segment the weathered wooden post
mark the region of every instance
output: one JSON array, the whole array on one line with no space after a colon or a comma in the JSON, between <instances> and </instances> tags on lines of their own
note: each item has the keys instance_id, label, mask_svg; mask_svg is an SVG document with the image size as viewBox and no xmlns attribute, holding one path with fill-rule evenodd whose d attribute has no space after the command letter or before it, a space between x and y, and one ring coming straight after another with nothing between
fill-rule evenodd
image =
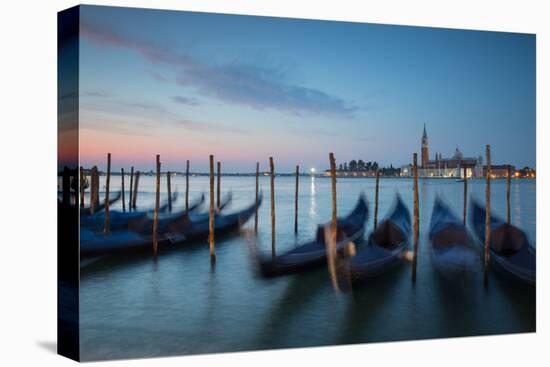
<instances>
[{"instance_id":1,"label":"weathered wooden post","mask_svg":"<svg viewBox=\"0 0 550 367\"><path fill-rule=\"evenodd\" d=\"M188 207L189 201L188 202L189 190L189 172L190 162L188 159L186 162L186 182L185 201L185 209L186 213L188 211Z\"/></svg>"},{"instance_id":2,"label":"weathered wooden post","mask_svg":"<svg viewBox=\"0 0 550 367\"><path fill-rule=\"evenodd\" d=\"M276 257L276 227L275 204L275 189L274 185L275 173L274 166L273 157L269 157L270 171L270 188L271 210L271 215L272 249L272 257Z\"/></svg>"},{"instance_id":3,"label":"weathered wooden post","mask_svg":"<svg viewBox=\"0 0 550 367\"><path fill-rule=\"evenodd\" d=\"M95 167L95 173L94 171L95 177L95 186L96 184L95 193L95 197L94 201L96 202L94 204L96 211L98 207L99 209L100 197L100 180L99 171L97 167Z\"/></svg>"},{"instance_id":4,"label":"weathered wooden post","mask_svg":"<svg viewBox=\"0 0 550 367\"><path fill-rule=\"evenodd\" d=\"M161 170L160 155L156 154L156 185L155 200L155 204L153 216L153 244L152 242L153 248L153 254L156 258L158 250L158 219L160 200L160 182Z\"/></svg>"},{"instance_id":5,"label":"weathered wooden post","mask_svg":"<svg viewBox=\"0 0 550 367\"><path fill-rule=\"evenodd\" d=\"M491 174L491 166L490 145L486 145L486 159L487 163L486 168L486 206L485 229L485 249L484 254L485 276L485 280L487 280L487 274L489 265L490 257L490 251L491 229L491 213L490 196Z\"/></svg>"},{"instance_id":6,"label":"weathered wooden post","mask_svg":"<svg viewBox=\"0 0 550 367\"><path fill-rule=\"evenodd\" d=\"M294 231L296 235L298 232L298 205L299 185L299 165L297 165L296 168L295 190L295 210Z\"/></svg>"},{"instance_id":7,"label":"weathered wooden post","mask_svg":"<svg viewBox=\"0 0 550 367\"><path fill-rule=\"evenodd\" d=\"M122 207L124 213L126 211L125 196L125 179L124 168L121 168L121 188L122 198L121 196L122 202Z\"/></svg>"},{"instance_id":8,"label":"weathered wooden post","mask_svg":"<svg viewBox=\"0 0 550 367\"><path fill-rule=\"evenodd\" d=\"M254 229L255 233L257 233L258 227L258 216L259 196L259 162L257 162L256 164L256 168L255 189L255 214Z\"/></svg>"},{"instance_id":9,"label":"weathered wooden post","mask_svg":"<svg viewBox=\"0 0 550 367\"><path fill-rule=\"evenodd\" d=\"M215 252L214 233L215 228L214 225L214 156L210 154L210 160L209 164L210 172L210 186L209 184L210 192L209 223L209 242L211 263L214 264L216 260Z\"/></svg>"},{"instance_id":10,"label":"weathered wooden post","mask_svg":"<svg viewBox=\"0 0 550 367\"><path fill-rule=\"evenodd\" d=\"M98 209L99 203L99 178L97 166L93 166L91 170L91 177L90 182L91 180L90 189L90 211L92 215L95 214L97 207Z\"/></svg>"},{"instance_id":11,"label":"weathered wooden post","mask_svg":"<svg viewBox=\"0 0 550 367\"><path fill-rule=\"evenodd\" d=\"M95 210L94 210L95 184L94 169L93 166L90 170L90 175L89 194L89 201L90 213L94 215Z\"/></svg>"},{"instance_id":12,"label":"weathered wooden post","mask_svg":"<svg viewBox=\"0 0 550 367\"><path fill-rule=\"evenodd\" d=\"M466 226L467 208L467 188L468 182L467 171L466 167L463 168L464 182L463 202L463 225Z\"/></svg>"},{"instance_id":13,"label":"weathered wooden post","mask_svg":"<svg viewBox=\"0 0 550 367\"><path fill-rule=\"evenodd\" d=\"M110 185L111 163L111 153L108 153L107 158L107 171L106 182L105 203L105 217L104 230L104 234L108 234L109 233L110 219L109 198Z\"/></svg>"},{"instance_id":14,"label":"weathered wooden post","mask_svg":"<svg viewBox=\"0 0 550 367\"><path fill-rule=\"evenodd\" d=\"M376 229L377 228L378 214L379 191L379 170L377 167L376 172L375 192L375 199L374 218L374 229Z\"/></svg>"},{"instance_id":15,"label":"weathered wooden post","mask_svg":"<svg viewBox=\"0 0 550 367\"><path fill-rule=\"evenodd\" d=\"M337 181L336 176L336 165L334 155L331 151L329 155L331 178L332 206L332 217L330 229L330 236L327 238L328 231L325 230L325 238L327 249L327 261L331 277L332 285L338 293L340 290L336 273L337 239L337 194L336 185Z\"/></svg>"},{"instance_id":16,"label":"weathered wooden post","mask_svg":"<svg viewBox=\"0 0 550 367\"><path fill-rule=\"evenodd\" d=\"M507 202L507 222L509 225L511 224L510 201L511 178L511 168L509 165L507 168L507 194L506 198Z\"/></svg>"},{"instance_id":17,"label":"weathered wooden post","mask_svg":"<svg viewBox=\"0 0 550 367\"><path fill-rule=\"evenodd\" d=\"M84 208L85 202L84 203L85 187L85 179L84 170L82 166L80 166L80 184L79 188L80 198L80 207L83 208Z\"/></svg>"},{"instance_id":18,"label":"weathered wooden post","mask_svg":"<svg viewBox=\"0 0 550 367\"><path fill-rule=\"evenodd\" d=\"M217 163L217 189L216 193L217 197L216 202L216 211L219 212L220 210L221 183L221 163L219 160Z\"/></svg>"},{"instance_id":19,"label":"weathered wooden post","mask_svg":"<svg viewBox=\"0 0 550 367\"><path fill-rule=\"evenodd\" d=\"M417 157L417 153L413 153L413 191L414 213L414 222L413 229L414 227L413 240L413 254L412 275L412 279L414 283L416 280L416 276L417 258L418 252L419 230L419 208L418 185L418 174Z\"/></svg>"},{"instance_id":20,"label":"weathered wooden post","mask_svg":"<svg viewBox=\"0 0 550 367\"><path fill-rule=\"evenodd\" d=\"M129 211L131 211L133 204L133 188L134 172L134 168L135 167L131 166L130 178L129 193L129 198L128 207Z\"/></svg>"},{"instance_id":21,"label":"weathered wooden post","mask_svg":"<svg viewBox=\"0 0 550 367\"><path fill-rule=\"evenodd\" d=\"M134 185L134 189L132 206L134 210L136 209L137 205L137 200L138 188L139 182L140 172L138 169L135 174Z\"/></svg>"},{"instance_id":22,"label":"weathered wooden post","mask_svg":"<svg viewBox=\"0 0 550 367\"><path fill-rule=\"evenodd\" d=\"M171 172L169 171L167 171L167 183L168 201L168 208L169 212L172 212L172 204L171 185Z\"/></svg>"},{"instance_id":23,"label":"weathered wooden post","mask_svg":"<svg viewBox=\"0 0 550 367\"><path fill-rule=\"evenodd\" d=\"M90 213L93 214L94 212L93 204L94 196L94 190L95 188L94 183L93 166L90 170L89 187L89 203Z\"/></svg>"}]
</instances>

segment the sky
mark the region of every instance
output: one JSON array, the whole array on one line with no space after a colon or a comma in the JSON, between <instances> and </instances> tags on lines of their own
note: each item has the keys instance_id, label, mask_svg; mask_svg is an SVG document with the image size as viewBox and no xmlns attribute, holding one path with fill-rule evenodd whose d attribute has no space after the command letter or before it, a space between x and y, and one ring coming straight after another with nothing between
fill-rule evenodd
<instances>
[{"instance_id":1,"label":"sky","mask_svg":"<svg viewBox=\"0 0 550 367\"><path fill-rule=\"evenodd\" d=\"M105 166L107 151L112 153L113 170L131 166L147 171L155 169L155 154L161 154L162 170L184 171L187 158L191 161L192 171L207 172L210 153L221 162L223 172L254 172L256 161L266 170L269 157L273 155L277 172L292 172L298 164L303 170L328 168L328 152L334 152L337 163L357 159L376 161L383 166L399 166L411 162L413 152L420 152L420 141L424 124L428 133L431 159L437 151L448 158L458 146L466 157L484 154L486 144L492 145L492 163L535 167L536 98L536 35L372 24L109 7L81 6L79 109L81 166Z\"/></svg>"}]
</instances>

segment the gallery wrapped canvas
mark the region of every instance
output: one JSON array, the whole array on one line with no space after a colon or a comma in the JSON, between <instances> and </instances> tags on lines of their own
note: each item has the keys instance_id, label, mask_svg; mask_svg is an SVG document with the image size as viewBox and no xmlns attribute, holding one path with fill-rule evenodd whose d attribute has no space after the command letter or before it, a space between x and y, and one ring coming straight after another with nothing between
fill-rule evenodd
<instances>
[{"instance_id":1,"label":"gallery wrapped canvas","mask_svg":"<svg viewBox=\"0 0 550 367\"><path fill-rule=\"evenodd\" d=\"M58 13L58 352L79 361L151 357L534 332L536 271L535 35L527 34L83 5Z\"/></svg>"}]
</instances>

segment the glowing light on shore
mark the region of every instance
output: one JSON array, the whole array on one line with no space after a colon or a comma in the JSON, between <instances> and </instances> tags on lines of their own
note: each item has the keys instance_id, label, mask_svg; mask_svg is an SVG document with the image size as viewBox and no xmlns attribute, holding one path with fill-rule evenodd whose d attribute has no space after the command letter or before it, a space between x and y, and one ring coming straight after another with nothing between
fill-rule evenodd
<instances>
[{"instance_id":1,"label":"glowing light on shore","mask_svg":"<svg viewBox=\"0 0 550 367\"><path fill-rule=\"evenodd\" d=\"M311 174L315 174L316 170L316 169L312 167L311 169L310 167L310 172Z\"/></svg>"}]
</instances>

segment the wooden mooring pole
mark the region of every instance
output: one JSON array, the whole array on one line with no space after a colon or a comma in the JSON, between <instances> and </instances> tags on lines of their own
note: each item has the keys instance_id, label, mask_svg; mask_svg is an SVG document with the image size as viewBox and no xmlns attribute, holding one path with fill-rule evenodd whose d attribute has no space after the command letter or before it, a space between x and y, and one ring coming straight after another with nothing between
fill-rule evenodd
<instances>
[{"instance_id":1,"label":"wooden mooring pole","mask_svg":"<svg viewBox=\"0 0 550 367\"><path fill-rule=\"evenodd\" d=\"M122 207L124 213L126 211L125 196L125 179L124 168L121 168L121 191L122 195L121 200L122 198Z\"/></svg>"},{"instance_id":2,"label":"wooden mooring pole","mask_svg":"<svg viewBox=\"0 0 550 367\"><path fill-rule=\"evenodd\" d=\"M270 184L271 218L271 226L272 248L272 257L276 257L276 227L275 204L275 188L274 184L275 174L274 166L273 157L269 157L270 171Z\"/></svg>"},{"instance_id":3,"label":"wooden mooring pole","mask_svg":"<svg viewBox=\"0 0 550 367\"><path fill-rule=\"evenodd\" d=\"M82 166L80 166L80 183L79 187L80 201L80 207L83 208L84 208L85 201L84 203L85 188L85 179L84 170Z\"/></svg>"},{"instance_id":4,"label":"wooden mooring pole","mask_svg":"<svg viewBox=\"0 0 550 367\"><path fill-rule=\"evenodd\" d=\"M168 208L169 212L172 212L172 203L171 184L171 172L169 171L167 171L167 184L168 202Z\"/></svg>"},{"instance_id":5,"label":"wooden mooring pole","mask_svg":"<svg viewBox=\"0 0 550 367\"><path fill-rule=\"evenodd\" d=\"M133 188L134 172L134 168L135 167L131 166L130 177L129 194L129 198L128 207L129 211L131 211L133 202Z\"/></svg>"},{"instance_id":6,"label":"wooden mooring pole","mask_svg":"<svg viewBox=\"0 0 550 367\"><path fill-rule=\"evenodd\" d=\"M507 168L507 194L506 198L507 202L507 222L509 226L511 223L511 216L510 199L511 179L511 168L509 165Z\"/></svg>"},{"instance_id":7,"label":"wooden mooring pole","mask_svg":"<svg viewBox=\"0 0 550 367\"><path fill-rule=\"evenodd\" d=\"M466 226L467 208L467 200L468 182L467 171L466 167L463 168L464 182L463 202L463 225Z\"/></svg>"},{"instance_id":8,"label":"wooden mooring pole","mask_svg":"<svg viewBox=\"0 0 550 367\"><path fill-rule=\"evenodd\" d=\"M110 185L111 163L111 153L107 153L107 171L106 182L105 203L105 217L104 230L104 234L108 234L110 229L110 219L109 198Z\"/></svg>"},{"instance_id":9,"label":"wooden mooring pole","mask_svg":"<svg viewBox=\"0 0 550 367\"><path fill-rule=\"evenodd\" d=\"M210 255L211 263L214 264L216 260L215 252L214 233L214 228L215 230L214 223L214 156L210 155L209 159L210 159L209 163L210 173L210 186L209 184L210 193L209 198L210 196L209 219L209 239Z\"/></svg>"},{"instance_id":10,"label":"wooden mooring pole","mask_svg":"<svg viewBox=\"0 0 550 367\"><path fill-rule=\"evenodd\" d=\"M294 231L296 235L298 232L298 205L299 185L299 165L297 165L296 168L295 188L295 210L294 227Z\"/></svg>"},{"instance_id":11,"label":"wooden mooring pole","mask_svg":"<svg viewBox=\"0 0 550 367\"><path fill-rule=\"evenodd\" d=\"M220 207L221 185L221 163L219 160L217 163L217 181L216 200L216 211L218 212L220 211Z\"/></svg>"},{"instance_id":12,"label":"wooden mooring pole","mask_svg":"<svg viewBox=\"0 0 550 367\"><path fill-rule=\"evenodd\" d=\"M153 254L156 258L158 251L158 219L160 200L160 182L161 170L160 155L156 154L156 185L155 200L155 204L153 216L153 228L152 232L153 240Z\"/></svg>"},{"instance_id":13,"label":"wooden mooring pole","mask_svg":"<svg viewBox=\"0 0 550 367\"><path fill-rule=\"evenodd\" d=\"M97 208L99 204L99 180L97 166L93 166L91 170L90 185L90 211L92 215L95 214Z\"/></svg>"},{"instance_id":14,"label":"wooden mooring pole","mask_svg":"<svg viewBox=\"0 0 550 367\"><path fill-rule=\"evenodd\" d=\"M189 192L189 172L190 162L188 159L186 162L186 182L185 201L185 209L186 213L188 211L188 207L189 201L188 202Z\"/></svg>"},{"instance_id":15,"label":"wooden mooring pole","mask_svg":"<svg viewBox=\"0 0 550 367\"><path fill-rule=\"evenodd\" d=\"M134 210L136 209L137 205L137 198L139 182L140 172L138 169L135 174L134 185L134 189L132 206Z\"/></svg>"},{"instance_id":16,"label":"wooden mooring pole","mask_svg":"<svg viewBox=\"0 0 550 367\"><path fill-rule=\"evenodd\" d=\"M94 200L95 192L94 194L95 186L95 179L93 170L93 166L90 170L89 192L89 200L90 214L94 214Z\"/></svg>"},{"instance_id":17,"label":"wooden mooring pole","mask_svg":"<svg viewBox=\"0 0 550 367\"><path fill-rule=\"evenodd\" d=\"M490 145L486 145L486 162L487 160L486 169L486 206L485 229L485 248L484 255L485 277L485 281L487 281L487 276L490 258L490 251L491 229L491 211L490 196L491 174L491 164Z\"/></svg>"},{"instance_id":18,"label":"wooden mooring pole","mask_svg":"<svg viewBox=\"0 0 550 367\"><path fill-rule=\"evenodd\" d=\"M414 229L413 238L413 254L412 275L412 279L414 283L416 281L417 261L418 250L419 232L419 208L418 185L418 174L417 157L417 153L413 153L413 196L414 214L413 231Z\"/></svg>"},{"instance_id":19,"label":"wooden mooring pole","mask_svg":"<svg viewBox=\"0 0 550 367\"><path fill-rule=\"evenodd\" d=\"M259 196L259 162L257 162L256 165L255 189L255 211L254 230L256 234L258 230L258 216Z\"/></svg>"},{"instance_id":20,"label":"wooden mooring pole","mask_svg":"<svg viewBox=\"0 0 550 367\"><path fill-rule=\"evenodd\" d=\"M94 173L95 179L95 189L94 206L94 210L96 210L99 208L100 198L99 192L100 190L100 184L99 171L96 165L95 167Z\"/></svg>"},{"instance_id":21,"label":"wooden mooring pole","mask_svg":"<svg viewBox=\"0 0 550 367\"><path fill-rule=\"evenodd\" d=\"M337 181L336 176L336 163L332 151L329 155L331 178L332 208L332 216L330 228L330 233L325 229L325 239L327 250L327 261L330 275L333 287L338 293L340 290L336 273L337 240L337 194L336 185Z\"/></svg>"},{"instance_id":22,"label":"wooden mooring pole","mask_svg":"<svg viewBox=\"0 0 550 367\"><path fill-rule=\"evenodd\" d=\"M374 229L376 229L377 228L378 214L379 191L379 170L377 167L376 171L376 175L375 192L375 199L374 218Z\"/></svg>"}]
</instances>

